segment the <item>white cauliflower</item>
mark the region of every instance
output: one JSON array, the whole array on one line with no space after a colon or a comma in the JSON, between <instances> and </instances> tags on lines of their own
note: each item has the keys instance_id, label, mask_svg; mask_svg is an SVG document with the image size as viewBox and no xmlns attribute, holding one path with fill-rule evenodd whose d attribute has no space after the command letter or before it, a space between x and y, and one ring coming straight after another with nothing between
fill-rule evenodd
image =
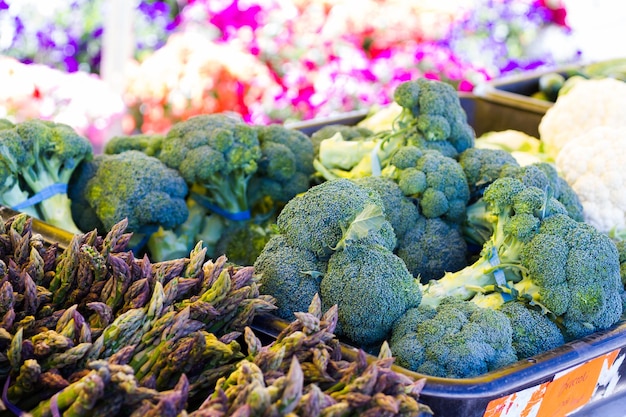
<instances>
[{"instance_id":1,"label":"white cauliflower","mask_svg":"<svg viewBox=\"0 0 626 417\"><path fill-rule=\"evenodd\" d=\"M597 126L605 126L626 127L626 82L610 78L600 79L579 79L567 88L567 92L559 95L554 105L548 109L540 122L538 129L544 152L551 158L556 158L559 151L568 142L574 138Z\"/></svg>"},{"instance_id":2,"label":"white cauliflower","mask_svg":"<svg viewBox=\"0 0 626 417\"><path fill-rule=\"evenodd\" d=\"M583 207L584 220L602 232L607 233L626 230L626 171L623 164L626 159L626 128L619 128L607 126L598 126L578 136L565 144L557 156L555 161L558 172L578 195Z\"/></svg>"}]
</instances>

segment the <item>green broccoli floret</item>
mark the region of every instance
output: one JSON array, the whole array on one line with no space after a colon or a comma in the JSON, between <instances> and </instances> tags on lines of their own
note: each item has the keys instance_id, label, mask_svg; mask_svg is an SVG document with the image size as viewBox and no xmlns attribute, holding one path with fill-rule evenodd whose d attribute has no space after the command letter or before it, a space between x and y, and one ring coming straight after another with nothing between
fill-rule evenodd
<instances>
[{"instance_id":1,"label":"green broccoli floret","mask_svg":"<svg viewBox=\"0 0 626 417\"><path fill-rule=\"evenodd\" d=\"M466 378L478 376L516 362L517 356L513 347L513 333L511 325L505 314L497 310L479 307L474 303L446 297L436 308L425 305L408 310L393 326L389 346L399 365L414 371L433 376L452 378Z\"/></svg>"},{"instance_id":2,"label":"green broccoli floret","mask_svg":"<svg viewBox=\"0 0 626 417\"><path fill-rule=\"evenodd\" d=\"M518 166L514 164L506 164L502 165L499 178L508 177L517 179L527 186L532 186L542 190L555 200L550 199L547 201L558 201L559 205L553 205L551 209L567 213L573 220L582 221L582 206L576 194L564 180L558 176L554 167L546 163L535 163L524 166ZM467 205L466 216L463 228L464 235L469 242L479 245L483 244L492 232L491 228L493 224L490 219L490 215L485 201L480 197ZM492 177L490 181L484 182L483 189L496 179Z\"/></svg>"},{"instance_id":3,"label":"green broccoli floret","mask_svg":"<svg viewBox=\"0 0 626 417\"><path fill-rule=\"evenodd\" d=\"M420 217L419 210L414 202L406 196L404 194L396 182L390 178L379 176L369 176L360 178L354 180L359 186L367 188L377 192L380 196L384 207L384 211L393 228L398 240L402 239L407 232L412 229Z\"/></svg>"},{"instance_id":4,"label":"green broccoli floret","mask_svg":"<svg viewBox=\"0 0 626 417\"><path fill-rule=\"evenodd\" d=\"M274 296L277 308L274 312L277 316L286 320L293 320L295 312L306 311L313 298L320 290L320 282L322 274L326 271L326 262L320 261L313 252L306 249L290 245L282 235L274 235L270 239L254 263L255 272L260 275L259 284L260 293Z\"/></svg>"},{"instance_id":5,"label":"green broccoli floret","mask_svg":"<svg viewBox=\"0 0 626 417\"><path fill-rule=\"evenodd\" d=\"M462 106L457 92L450 84L432 79L420 78L420 79L403 82L394 90L394 101L403 108L393 135L401 134L407 137L407 144L411 144L424 149L431 149L439 151L447 156L455 158L466 149L473 147L475 139L475 132L467 120L467 116Z\"/></svg>"},{"instance_id":6,"label":"green broccoli floret","mask_svg":"<svg viewBox=\"0 0 626 417\"><path fill-rule=\"evenodd\" d=\"M361 126L336 124L330 124L324 126L312 133L310 137L313 144L314 152L316 156L319 154L319 149L321 141L328 139L339 133L342 135L343 139L347 141L360 140L372 136L373 132L369 129Z\"/></svg>"},{"instance_id":7,"label":"green broccoli floret","mask_svg":"<svg viewBox=\"0 0 626 417\"><path fill-rule=\"evenodd\" d=\"M414 146L405 146L398 149L390 159L387 167L382 171L382 175L394 179L399 185L404 194L416 199L419 205L422 215L428 218L441 218L450 222L460 224L465 220L466 210L470 195L468 183L461 165L454 159L443 155L436 151L420 149Z\"/></svg>"},{"instance_id":8,"label":"green broccoli floret","mask_svg":"<svg viewBox=\"0 0 626 417\"><path fill-rule=\"evenodd\" d=\"M562 205L547 193L538 188L526 185L517 178L506 177L498 179L485 189L483 198L493 223L493 233L485 243L477 261L462 270L447 274L439 280L430 282L424 289L423 304L436 306L443 297L454 296L464 299L471 299L476 292L494 292L493 297L500 297L500 304L506 301L499 292L509 293L511 298L524 300L532 305L540 307L558 322L567 338L577 338L598 330L608 328L620 318L622 310L620 295L619 257L615 245L610 238L587 224L575 221L567 215Z\"/></svg>"},{"instance_id":9,"label":"green broccoli floret","mask_svg":"<svg viewBox=\"0 0 626 417\"><path fill-rule=\"evenodd\" d=\"M404 262L387 248L380 245L364 243L356 243L332 254L328 262L328 266L320 284L320 294L323 304L328 307L336 304L338 308L338 335L343 336L360 346L371 346L381 342L389 335L393 324L407 309L418 306L421 298L421 292L418 283L408 271Z\"/></svg>"},{"instance_id":10,"label":"green broccoli floret","mask_svg":"<svg viewBox=\"0 0 626 417\"><path fill-rule=\"evenodd\" d=\"M546 315L534 309L528 307L525 303L516 301L506 303L498 309L508 317L511 324L513 335L513 347L519 359L525 359L553 349L564 344L565 340L559 326Z\"/></svg>"},{"instance_id":11,"label":"green broccoli floret","mask_svg":"<svg viewBox=\"0 0 626 417\"><path fill-rule=\"evenodd\" d=\"M377 208L384 214L384 205L380 196L377 192L360 186L348 179L338 179L325 182L315 186L290 200L281 211L277 218L278 231L282 234L290 245L304 248L311 251L321 259L327 259L331 254L341 243L346 236L345 231L364 210L370 206ZM397 246L395 234L391 223L385 220L370 233L368 222L362 222L365 234L374 242L379 243L392 250Z\"/></svg>"},{"instance_id":12,"label":"green broccoli floret","mask_svg":"<svg viewBox=\"0 0 626 417\"><path fill-rule=\"evenodd\" d=\"M192 191L202 196L211 210L227 216L248 218L250 209L247 198L248 181L257 171L261 150L256 129L237 118L224 113L195 116L172 126L163 142L159 158L169 167L179 171Z\"/></svg>"},{"instance_id":13,"label":"green broccoli floret","mask_svg":"<svg viewBox=\"0 0 626 417\"><path fill-rule=\"evenodd\" d=\"M399 240L396 253L405 263L409 271L423 283L438 279L444 276L446 272L457 271L467 266L467 244L459 227L438 218L430 218L420 217L409 231Z\"/></svg>"},{"instance_id":14,"label":"green broccoli floret","mask_svg":"<svg viewBox=\"0 0 626 417\"><path fill-rule=\"evenodd\" d=\"M20 211L26 212L48 223L74 233L81 232L71 217L71 202L67 193L67 187L71 177L77 166L84 160L89 160L94 155L91 143L68 125L40 120L29 120L15 125L11 128L0 129L0 179L2 183L2 202ZM24 205L18 203L25 203L24 197L33 198L40 201Z\"/></svg>"},{"instance_id":15,"label":"green broccoli floret","mask_svg":"<svg viewBox=\"0 0 626 417\"><path fill-rule=\"evenodd\" d=\"M261 200L265 197L269 197L275 203L285 203L298 194L307 190L310 186L311 176L314 172L313 161L314 157L313 144L307 135L299 131L287 128L278 124L263 126L255 126L261 150L261 155L257 162L258 169L250 181L248 189L248 199L251 205Z\"/></svg>"},{"instance_id":16,"label":"green broccoli floret","mask_svg":"<svg viewBox=\"0 0 626 417\"><path fill-rule=\"evenodd\" d=\"M484 189L496 179L502 176L503 169L508 165L519 167L518 161L509 153L503 150L486 148L469 148L459 154L458 160L465 174L470 191L470 201L474 201L481 197Z\"/></svg>"},{"instance_id":17,"label":"green broccoli floret","mask_svg":"<svg viewBox=\"0 0 626 417\"><path fill-rule=\"evenodd\" d=\"M186 183L176 170L169 168L158 159L137 151L127 151L116 155L102 154L94 156L93 160L84 162L78 170L72 183L70 195L79 202L78 207L82 210L89 208L105 229L103 233L109 230L120 221L126 218L128 222L127 231L142 234L160 227L167 229L173 228L185 221L189 213L185 201L188 191Z\"/></svg>"},{"instance_id":18,"label":"green broccoli floret","mask_svg":"<svg viewBox=\"0 0 626 417\"><path fill-rule=\"evenodd\" d=\"M164 135L156 134L135 134L131 135L116 136L108 140L103 148L103 152L107 154L118 154L130 150L135 150L140 151L150 156L159 157L161 151L164 138Z\"/></svg>"},{"instance_id":19,"label":"green broccoli floret","mask_svg":"<svg viewBox=\"0 0 626 417\"><path fill-rule=\"evenodd\" d=\"M372 189L378 192L382 198L385 214L392 225L397 238L397 245L394 251L406 264L413 277L420 277L423 282L440 278L447 271L455 271L467 265L466 257L467 245L462 235L460 228L439 218L426 218L420 215L419 210L414 201L404 195L398 184L390 178L374 176L360 178L354 180L358 185Z\"/></svg>"}]
</instances>

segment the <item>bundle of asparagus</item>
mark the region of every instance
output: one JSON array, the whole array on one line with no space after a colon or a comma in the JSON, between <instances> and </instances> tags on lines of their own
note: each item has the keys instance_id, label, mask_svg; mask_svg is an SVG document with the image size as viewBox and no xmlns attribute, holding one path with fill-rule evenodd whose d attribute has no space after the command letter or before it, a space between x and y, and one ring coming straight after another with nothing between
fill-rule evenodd
<instances>
[{"instance_id":1,"label":"bundle of asparagus","mask_svg":"<svg viewBox=\"0 0 626 417\"><path fill-rule=\"evenodd\" d=\"M296 319L285 328L271 344L262 347L261 342L248 327L245 332L248 356L238 364L234 372L219 379L214 390L197 410L183 414L189 417L258 416L268 417L281 416L300 416L304 417L333 416L430 416L433 412L418 400L425 380L415 381L391 368L393 361L388 346L384 344L378 358L368 363L366 354L360 349L354 362L342 359L341 347L334 333L337 322L337 308L333 307L322 315L320 297L315 297L307 313L296 313Z\"/></svg>"},{"instance_id":2,"label":"bundle of asparagus","mask_svg":"<svg viewBox=\"0 0 626 417\"><path fill-rule=\"evenodd\" d=\"M183 403L187 402L189 390L197 391L212 386L220 376L229 373L243 356L237 339L258 313L275 309L273 298L259 294L253 268L228 265L225 257L207 261L200 242L187 258L153 264L145 257L137 260L127 246L130 235L125 233L125 221L119 224L105 236L99 237L94 232L74 236L67 248L61 251L55 244L48 245L32 229L32 221L28 216L20 214L0 224L0 374L5 380L5 393L0 404L15 410L29 410L63 392L95 388L102 385L105 393L116 380L96 375L90 368L103 361L110 365L123 366L136 386L161 392L177 389L183 377L187 386ZM116 403L106 401L107 415L111 415L113 403L127 411L133 396L126 395ZM150 397L154 406L162 400L153 393Z\"/></svg>"}]
</instances>

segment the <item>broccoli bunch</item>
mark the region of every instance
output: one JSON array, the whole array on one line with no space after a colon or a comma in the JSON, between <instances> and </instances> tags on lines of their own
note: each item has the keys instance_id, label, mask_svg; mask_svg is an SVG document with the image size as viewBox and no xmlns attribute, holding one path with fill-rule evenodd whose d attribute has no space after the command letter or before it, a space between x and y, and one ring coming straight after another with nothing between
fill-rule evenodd
<instances>
[{"instance_id":1,"label":"broccoli bunch","mask_svg":"<svg viewBox=\"0 0 626 417\"><path fill-rule=\"evenodd\" d=\"M1 192L0 203L73 233L81 232L71 217L71 202L68 196L68 184L72 175L80 163L92 159L93 149L90 142L68 125L42 120L30 120L15 124L6 121L0 131L0 176Z\"/></svg>"},{"instance_id":2,"label":"broccoli bunch","mask_svg":"<svg viewBox=\"0 0 626 417\"><path fill-rule=\"evenodd\" d=\"M403 261L384 246L365 242L356 242L330 255L326 271L320 282L320 294L323 304L328 307L338 305L338 333L362 347L375 346L387 338L394 323L407 309L418 306L421 299L421 292L417 282L408 271Z\"/></svg>"},{"instance_id":3,"label":"broccoli bunch","mask_svg":"<svg viewBox=\"0 0 626 417\"><path fill-rule=\"evenodd\" d=\"M448 297L444 299L435 307L424 305L409 310L394 323L389 344L392 353L396 358L397 364L410 370L437 377L460 378L474 377L516 362L518 358L513 345L513 329L505 313L494 309L482 308L473 303Z\"/></svg>"},{"instance_id":4,"label":"broccoli bunch","mask_svg":"<svg viewBox=\"0 0 626 417\"><path fill-rule=\"evenodd\" d=\"M485 241L477 261L459 271L447 274L439 280L430 282L424 289L422 304L436 306L444 297L451 296L467 300L481 292L480 301L496 309L510 300L523 300L529 307L540 309L559 325L566 339L578 338L608 327L616 322L622 315L620 269L618 252L612 240L592 227L571 218L561 203L540 188L526 185L518 178L504 177L496 180L484 190L483 198L493 234Z\"/></svg>"},{"instance_id":5,"label":"broccoli bunch","mask_svg":"<svg viewBox=\"0 0 626 417\"><path fill-rule=\"evenodd\" d=\"M397 243L394 253L404 261L409 271L414 277L418 277L424 283L434 279L439 279L448 271L455 271L467 266L467 246L460 227L453 223L444 221L440 218L429 218L421 215L416 201L404 195L398 184L390 178L379 176L370 176L353 180L359 185L371 189L379 193L382 199L386 216L393 228L397 239Z\"/></svg>"},{"instance_id":6,"label":"broccoli bunch","mask_svg":"<svg viewBox=\"0 0 626 417\"><path fill-rule=\"evenodd\" d=\"M298 194L307 190L310 186L311 176L314 172L313 162L314 156L313 143L307 135L297 130L289 129L282 125L274 124L265 126L255 126L260 145L261 155L257 161L258 169L251 179L248 189L248 200L251 205L268 197L273 203L285 203Z\"/></svg>"},{"instance_id":7,"label":"broccoli bunch","mask_svg":"<svg viewBox=\"0 0 626 417\"><path fill-rule=\"evenodd\" d=\"M240 118L223 113L194 116L171 127L162 143L159 159L169 167L178 171L193 192L201 198L211 210L225 216L244 219L250 217L247 195L250 178L255 174L258 168L258 161L261 156L261 150L256 129L244 122Z\"/></svg>"},{"instance_id":8,"label":"broccoli bunch","mask_svg":"<svg viewBox=\"0 0 626 417\"><path fill-rule=\"evenodd\" d=\"M187 219L188 209L185 200L188 190L186 183L176 170L169 168L158 159L133 149L119 154L101 154L94 156L92 160L83 162L76 171L71 180L69 192L72 202L72 212L81 230L89 231L97 228L103 233L109 230L122 219L128 219L127 231L145 235L159 227L172 228L181 224Z\"/></svg>"},{"instance_id":9,"label":"broccoli bunch","mask_svg":"<svg viewBox=\"0 0 626 417\"><path fill-rule=\"evenodd\" d=\"M465 220L467 206L470 196L469 186L462 167L455 159L444 155L437 151L421 149L411 145L398 148L381 174L395 180L404 194L413 198L418 202L422 214L428 218L441 218L449 222L460 224Z\"/></svg>"},{"instance_id":10,"label":"broccoli bunch","mask_svg":"<svg viewBox=\"0 0 626 417\"><path fill-rule=\"evenodd\" d=\"M408 271L404 262L393 253L397 241L393 228L385 214L383 201L377 192L344 178L325 182L313 187L289 201L277 217L278 234L272 237L255 262L254 267L260 275L260 290L277 298L278 315L288 320L297 305L306 305L317 292L325 305L338 304L340 334L360 345L369 346L381 342L390 332L392 323L408 308L418 305L421 295L418 283Z\"/></svg>"},{"instance_id":11,"label":"broccoli bunch","mask_svg":"<svg viewBox=\"0 0 626 417\"><path fill-rule=\"evenodd\" d=\"M424 149L432 149L440 151L444 155L455 158L462 152L474 146L475 133L468 121L456 90L450 84L432 79L421 78L400 83L394 91L394 101L403 108L391 135L402 135L406 137L406 143Z\"/></svg>"}]
</instances>

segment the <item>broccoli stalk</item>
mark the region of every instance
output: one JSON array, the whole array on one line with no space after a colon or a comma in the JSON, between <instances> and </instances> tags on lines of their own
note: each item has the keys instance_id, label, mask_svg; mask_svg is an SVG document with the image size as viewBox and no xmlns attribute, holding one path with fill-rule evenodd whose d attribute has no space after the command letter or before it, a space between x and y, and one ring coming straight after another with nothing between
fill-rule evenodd
<instances>
[{"instance_id":1,"label":"broccoli stalk","mask_svg":"<svg viewBox=\"0 0 626 417\"><path fill-rule=\"evenodd\" d=\"M2 161L7 194L3 198L3 202L35 216L48 223L73 233L81 233L74 222L71 213L71 202L67 193L67 188L73 173L82 161L91 159L93 150L89 141L75 132L71 127L63 124L38 120L31 120L16 124L12 129L0 130L0 157ZM34 203L31 207L19 205L18 199L26 196L32 198Z\"/></svg>"}]
</instances>

